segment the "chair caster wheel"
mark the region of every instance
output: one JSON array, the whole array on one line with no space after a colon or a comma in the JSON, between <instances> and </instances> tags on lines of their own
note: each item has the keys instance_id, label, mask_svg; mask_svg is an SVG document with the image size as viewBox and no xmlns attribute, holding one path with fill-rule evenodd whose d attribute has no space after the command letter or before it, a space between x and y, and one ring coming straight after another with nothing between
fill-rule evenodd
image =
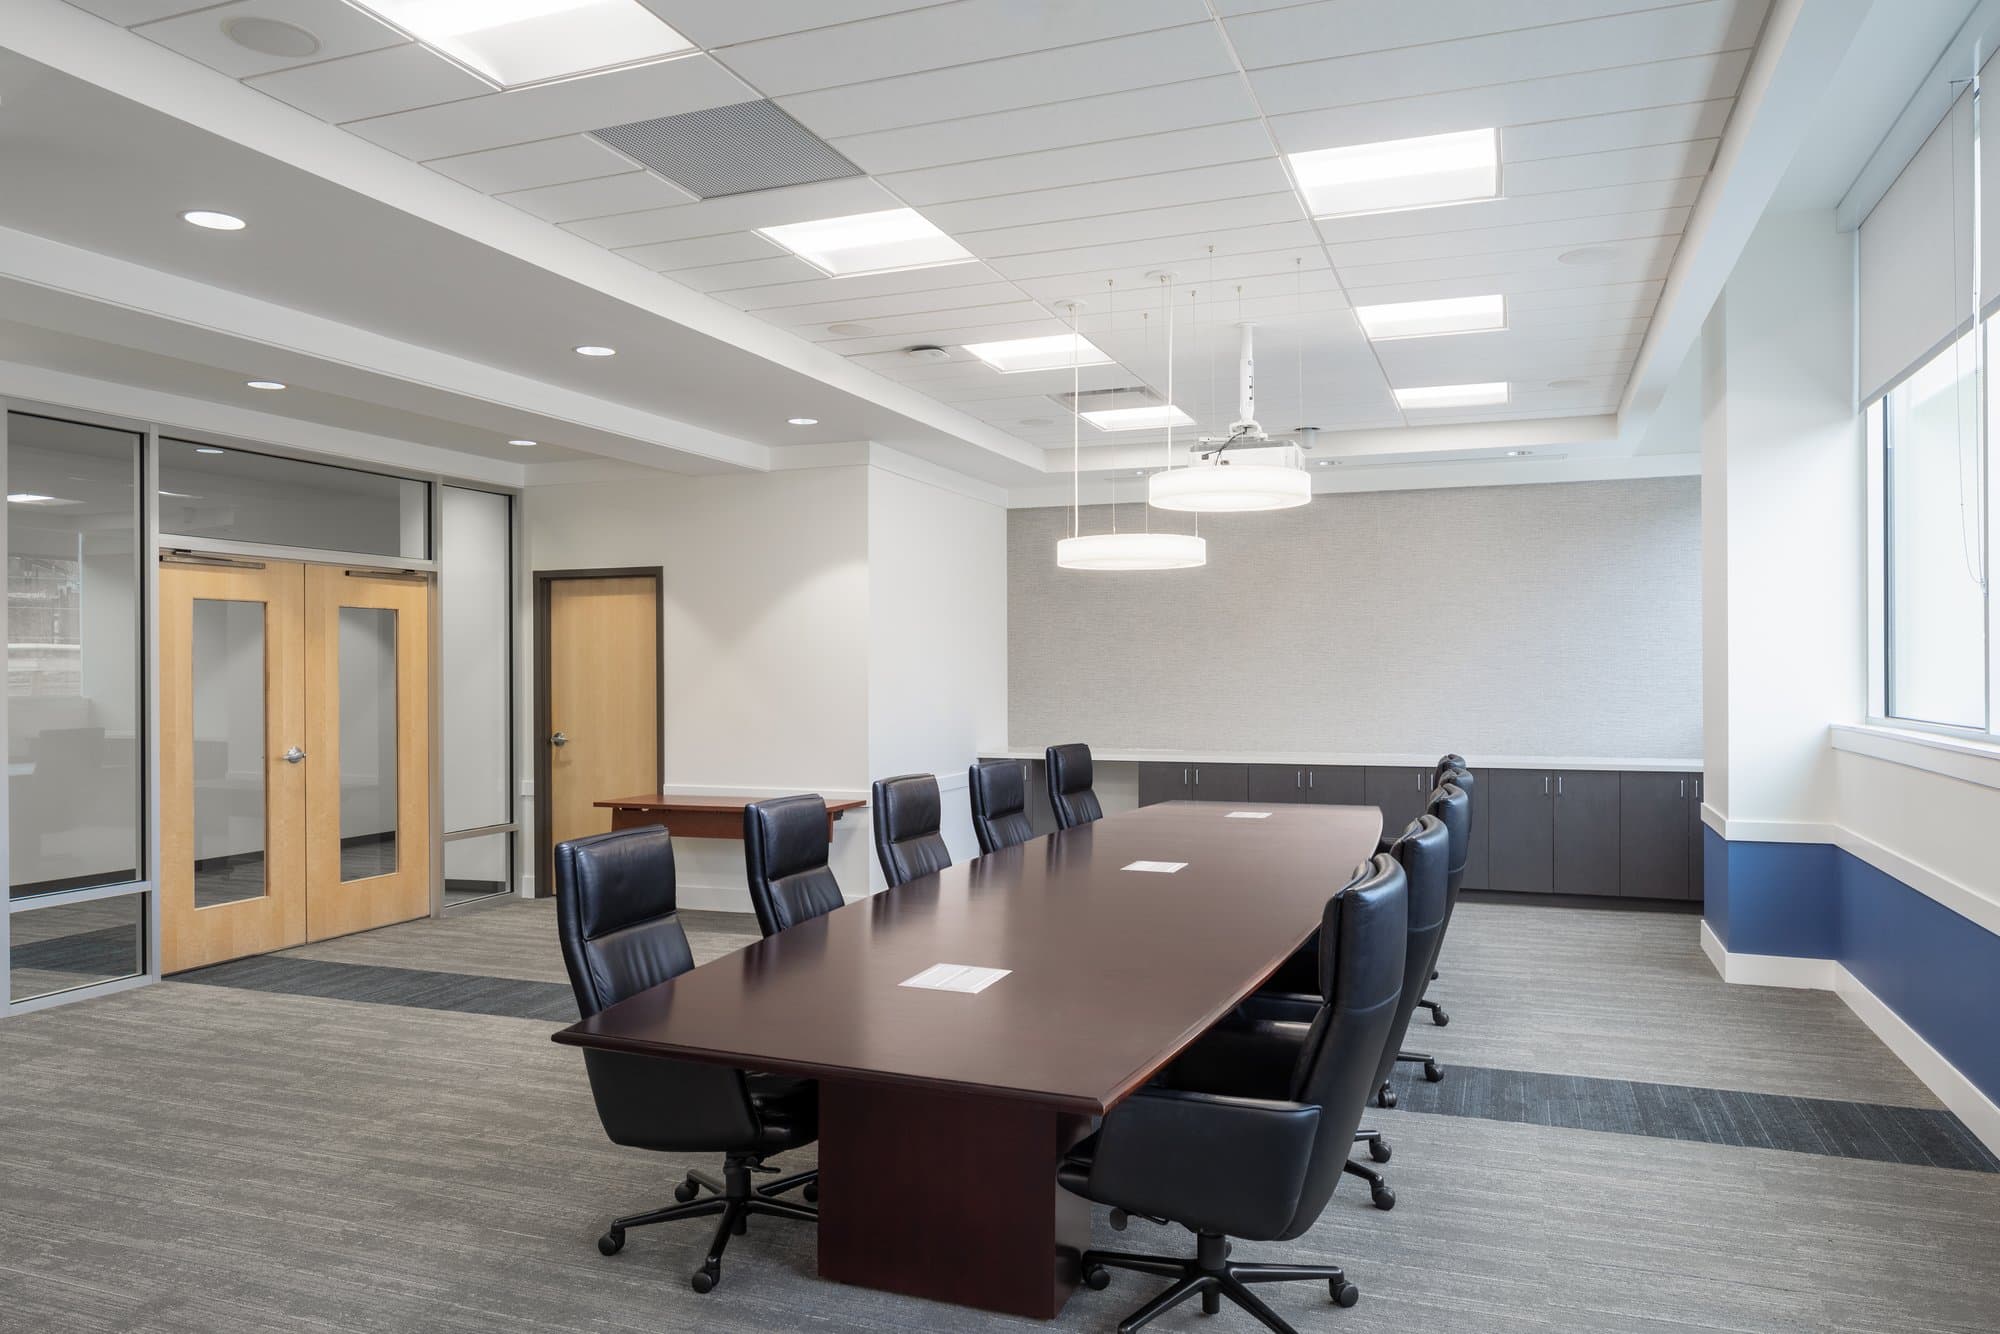
<instances>
[{"instance_id":1,"label":"chair caster wheel","mask_svg":"<svg viewBox=\"0 0 2000 1334\"><path fill-rule=\"evenodd\" d=\"M1086 1287L1093 1291L1102 1291L1108 1287L1110 1280L1110 1272L1102 1265L1093 1265L1086 1268L1083 1274L1083 1281Z\"/></svg>"},{"instance_id":2,"label":"chair caster wheel","mask_svg":"<svg viewBox=\"0 0 2000 1334\"><path fill-rule=\"evenodd\" d=\"M1369 1153L1372 1160L1378 1163L1388 1163L1392 1157L1392 1146L1385 1140L1379 1138L1369 1141Z\"/></svg>"},{"instance_id":3,"label":"chair caster wheel","mask_svg":"<svg viewBox=\"0 0 2000 1334\"><path fill-rule=\"evenodd\" d=\"M1388 1211L1394 1208L1396 1201L1393 1191L1384 1185L1377 1184L1371 1188L1371 1197L1374 1207L1382 1211Z\"/></svg>"},{"instance_id":4,"label":"chair caster wheel","mask_svg":"<svg viewBox=\"0 0 2000 1334\"><path fill-rule=\"evenodd\" d=\"M1129 1224L1129 1214L1123 1209L1114 1208L1109 1212L1108 1222L1113 1230L1121 1232L1125 1231Z\"/></svg>"},{"instance_id":5,"label":"chair caster wheel","mask_svg":"<svg viewBox=\"0 0 2000 1334\"><path fill-rule=\"evenodd\" d=\"M819 1198L819 1188L816 1180L808 1183L803 1187L802 1196L807 1203L816 1203Z\"/></svg>"},{"instance_id":6,"label":"chair caster wheel","mask_svg":"<svg viewBox=\"0 0 2000 1334\"><path fill-rule=\"evenodd\" d=\"M612 1228L599 1238L597 1244L600 1253L606 1256L612 1256L617 1254L622 1250L625 1243L625 1231L621 1228Z\"/></svg>"},{"instance_id":7,"label":"chair caster wheel","mask_svg":"<svg viewBox=\"0 0 2000 1334\"><path fill-rule=\"evenodd\" d=\"M1424 1066L1424 1075L1427 1081L1434 1083L1441 1082L1444 1077L1444 1071L1433 1061L1425 1061Z\"/></svg>"},{"instance_id":8,"label":"chair caster wheel","mask_svg":"<svg viewBox=\"0 0 2000 1334\"><path fill-rule=\"evenodd\" d=\"M1342 1280L1330 1280L1329 1284L1332 1300L1338 1307L1351 1308L1358 1302L1359 1294L1358 1289L1353 1283Z\"/></svg>"},{"instance_id":9,"label":"chair caster wheel","mask_svg":"<svg viewBox=\"0 0 2000 1334\"><path fill-rule=\"evenodd\" d=\"M676 1201L683 1204L691 1202L698 1196L700 1188L699 1184L692 1179L688 1179L677 1185L674 1189L674 1197Z\"/></svg>"},{"instance_id":10,"label":"chair caster wheel","mask_svg":"<svg viewBox=\"0 0 2000 1334\"><path fill-rule=\"evenodd\" d=\"M690 1284L695 1293L705 1294L713 1290L719 1280L719 1268L705 1267L691 1275Z\"/></svg>"},{"instance_id":11,"label":"chair caster wheel","mask_svg":"<svg viewBox=\"0 0 2000 1334\"><path fill-rule=\"evenodd\" d=\"M1434 1026L1441 1027L1448 1026L1450 1019L1448 1013L1441 1009L1437 1009L1433 1011L1433 1020Z\"/></svg>"},{"instance_id":12,"label":"chair caster wheel","mask_svg":"<svg viewBox=\"0 0 2000 1334\"><path fill-rule=\"evenodd\" d=\"M1398 1097L1391 1085L1384 1083L1378 1091L1377 1099L1378 1105L1383 1108L1395 1108L1398 1103Z\"/></svg>"}]
</instances>

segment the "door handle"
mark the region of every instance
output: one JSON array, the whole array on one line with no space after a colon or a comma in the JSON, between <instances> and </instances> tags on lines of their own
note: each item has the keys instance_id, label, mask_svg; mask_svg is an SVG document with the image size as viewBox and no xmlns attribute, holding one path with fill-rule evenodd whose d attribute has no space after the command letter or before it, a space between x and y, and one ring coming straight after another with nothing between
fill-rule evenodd
<instances>
[{"instance_id":1,"label":"door handle","mask_svg":"<svg viewBox=\"0 0 2000 1334\"><path fill-rule=\"evenodd\" d=\"M569 739L564 731L557 731L551 738L551 744L556 747L562 747L568 744Z\"/></svg>"},{"instance_id":2,"label":"door handle","mask_svg":"<svg viewBox=\"0 0 2000 1334\"><path fill-rule=\"evenodd\" d=\"M292 746L281 757L285 762L295 765L302 762L306 757L306 753L297 746Z\"/></svg>"}]
</instances>

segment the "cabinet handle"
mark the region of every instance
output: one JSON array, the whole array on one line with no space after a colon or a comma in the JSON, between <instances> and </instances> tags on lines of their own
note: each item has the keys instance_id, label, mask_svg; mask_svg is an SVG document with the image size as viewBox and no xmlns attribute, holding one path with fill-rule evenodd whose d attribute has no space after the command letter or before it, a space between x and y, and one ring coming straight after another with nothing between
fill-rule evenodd
<instances>
[{"instance_id":1,"label":"cabinet handle","mask_svg":"<svg viewBox=\"0 0 2000 1334\"><path fill-rule=\"evenodd\" d=\"M1544 775L1544 795L1546 796L1550 795L1550 780L1548 775Z\"/></svg>"},{"instance_id":2,"label":"cabinet handle","mask_svg":"<svg viewBox=\"0 0 2000 1334\"><path fill-rule=\"evenodd\" d=\"M1197 766L1194 770L1194 781L1196 785L1199 785L1201 780L1200 775L1200 770Z\"/></svg>"},{"instance_id":3,"label":"cabinet handle","mask_svg":"<svg viewBox=\"0 0 2000 1334\"><path fill-rule=\"evenodd\" d=\"M1302 771L1295 771L1295 789L1303 786L1303 775Z\"/></svg>"},{"instance_id":4,"label":"cabinet handle","mask_svg":"<svg viewBox=\"0 0 2000 1334\"><path fill-rule=\"evenodd\" d=\"M1694 795L1696 800L1700 800L1702 795L1702 779L1698 776L1694 782Z\"/></svg>"},{"instance_id":5,"label":"cabinet handle","mask_svg":"<svg viewBox=\"0 0 2000 1334\"><path fill-rule=\"evenodd\" d=\"M1190 770L1186 767L1183 768L1183 787L1189 785L1189 776Z\"/></svg>"},{"instance_id":6,"label":"cabinet handle","mask_svg":"<svg viewBox=\"0 0 2000 1334\"><path fill-rule=\"evenodd\" d=\"M1559 797L1563 794L1563 779L1561 775L1558 775L1556 781L1556 792Z\"/></svg>"},{"instance_id":7,"label":"cabinet handle","mask_svg":"<svg viewBox=\"0 0 2000 1334\"><path fill-rule=\"evenodd\" d=\"M1309 790L1314 786L1315 772L1308 769L1307 774L1307 786Z\"/></svg>"},{"instance_id":8,"label":"cabinet handle","mask_svg":"<svg viewBox=\"0 0 2000 1334\"><path fill-rule=\"evenodd\" d=\"M1681 778L1679 785L1681 798L1685 798L1687 794L1686 787L1687 787L1685 778Z\"/></svg>"}]
</instances>

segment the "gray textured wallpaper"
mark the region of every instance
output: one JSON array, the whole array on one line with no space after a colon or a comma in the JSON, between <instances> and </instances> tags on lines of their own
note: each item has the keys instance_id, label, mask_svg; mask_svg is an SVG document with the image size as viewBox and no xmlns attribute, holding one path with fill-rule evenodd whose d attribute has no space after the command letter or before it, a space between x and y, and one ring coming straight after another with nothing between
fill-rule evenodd
<instances>
[{"instance_id":1,"label":"gray textured wallpaper","mask_svg":"<svg viewBox=\"0 0 2000 1334\"><path fill-rule=\"evenodd\" d=\"M1632 481L1523 485L1319 496L1309 506L1273 514L1204 517L1209 565L1196 571L1107 574L1058 570L1054 545L1071 521L1067 509L1016 509L1009 513L1010 744L1019 747L1082 739L1102 749L1398 753L1689 759L1701 755L1699 479L1681 477ZM1087 506L1082 531L1105 531L1109 510ZM1188 531L1192 516L1154 514L1156 525ZM1143 522L1142 506L1121 507L1121 528Z\"/></svg>"}]
</instances>

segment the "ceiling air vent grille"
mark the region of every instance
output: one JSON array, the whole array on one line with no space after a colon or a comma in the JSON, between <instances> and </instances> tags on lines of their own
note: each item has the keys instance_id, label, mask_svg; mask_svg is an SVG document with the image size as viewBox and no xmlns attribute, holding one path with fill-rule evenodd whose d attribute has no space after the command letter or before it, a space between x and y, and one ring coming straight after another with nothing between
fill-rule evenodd
<instances>
[{"instance_id":1,"label":"ceiling air vent grille","mask_svg":"<svg viewBox=\"0 0 2000 1334\"><path fill-rule=\"evenodd\" d=\"M861 175L860 169L769 101L758 100L593 130L594 137L632 158L700 198L704 199Z\"/></svg>"}]
</instances>

